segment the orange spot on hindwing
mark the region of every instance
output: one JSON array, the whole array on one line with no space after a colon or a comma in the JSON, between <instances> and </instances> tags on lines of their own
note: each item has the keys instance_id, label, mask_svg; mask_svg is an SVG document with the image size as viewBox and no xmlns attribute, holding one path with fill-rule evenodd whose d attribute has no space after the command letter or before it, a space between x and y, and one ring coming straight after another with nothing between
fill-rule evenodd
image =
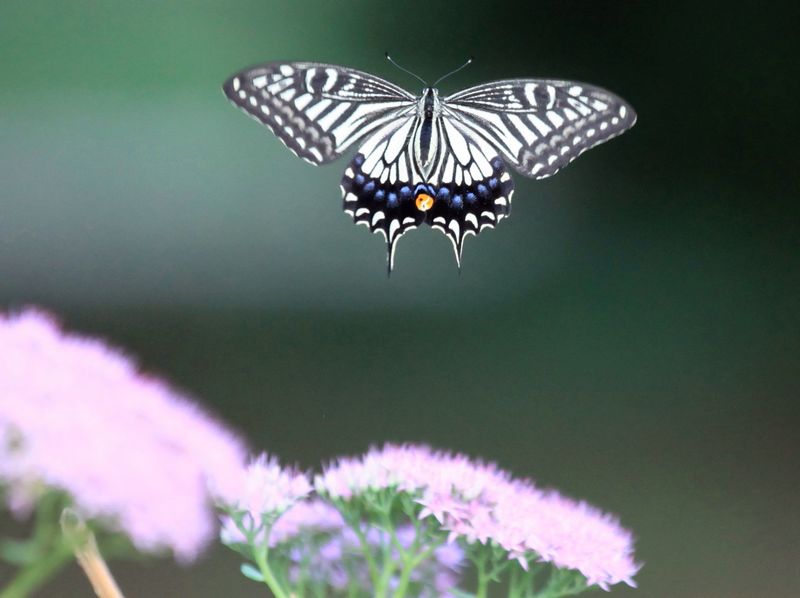
<instances>
[{"instance_id":1,"label":"orange spot on hindwing","mask_svg":"<svg viewBox=\"0 0 800 598\"><path fill-rule=\"evenodd\" d=\"M416 197L415 202L417 209L424 212L430 210L433 206L434 202L434 198L432 196L422 192L420 192Z\"/></svg>"}]
</instances>

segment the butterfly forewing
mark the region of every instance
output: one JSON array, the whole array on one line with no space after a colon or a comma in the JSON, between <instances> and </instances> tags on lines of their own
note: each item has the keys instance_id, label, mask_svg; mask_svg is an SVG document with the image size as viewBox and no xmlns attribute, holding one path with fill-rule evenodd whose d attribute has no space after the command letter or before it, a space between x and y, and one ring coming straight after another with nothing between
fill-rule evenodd
<instances>
[{"instance_id":1,"label":"butterfly forewing","mask_svg":"<svg viewBox=\"0 0 800 598\"><path fill-rule=\"evenodd\" d=\"M445 112L494 144L510 164L522 174L539 179L551 176L585 151L624 132L635 123L636 115L629 105L619 97L603 89L582 83L564 81L524 79L493 82L455 93L444 100Z\"/></svg>"},{"instance_id":2,"label":"butterfly forewing","mask_svg":"<svg viewBox=\"0 0 800 598\"><path fill-rule=\"evenodd\" d=\"M247 69L229 78L223 88L226 95L233 103L270 128L291 151L312 164L322 164L335 160L352 144L384 124L414 109L414 97L402 89L377 77L352 69L327 64L291 62L272 62Z\"/></svg>"}]
</instances>

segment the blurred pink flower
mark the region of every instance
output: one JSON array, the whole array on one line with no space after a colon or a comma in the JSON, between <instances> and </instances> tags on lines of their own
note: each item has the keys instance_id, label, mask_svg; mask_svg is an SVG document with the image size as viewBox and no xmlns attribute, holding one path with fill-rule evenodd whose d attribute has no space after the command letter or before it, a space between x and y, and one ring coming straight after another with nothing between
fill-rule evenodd
<instances>
[{"instance_id":1,"label":"blurred pink flower","mask_svg":"<svg viewBox=\"0 0 800 598\"><path fill-rule=\"evenodd\" d=\"M494 543L506 550L509 558L517 560L526 568L530 557L559 567L579 570L587 579L589 585L596 584L604 590L621 581L634 587L633 577L640 567L633 559L633 537L614 518L586 504L563 497L554 491L543 492L527 480L516 480L493 464L473 461L463 455L433 451L428 447L416 445L387 445L380 449L372 448L364 457L341 459L328 467L314 481L319 494L345 500L368 491L392 488L413 494L422 507L419 518L434 517L453 539L460 538L469 543Z\"/></svg>"},{"instance_id":2,"label":"blurred pink flower","mask_svg":"<svg viewBox=\"0 0 800 598\"><path fill-rule=\"evenodd\" d=\"M82 513L128 535L136 547L146 552L170 548L179 560L192 560L213 536L214 518L210 506L211 494L231 498L241 490L245 448L239 439L162 381L140 373L131 359L100 341L63 332L52 317L30 308L19 315L0 316L0 485L7 486L10 507L19 514L31 509L42 485L66 491Z\"/></svg>"}]
</instances>

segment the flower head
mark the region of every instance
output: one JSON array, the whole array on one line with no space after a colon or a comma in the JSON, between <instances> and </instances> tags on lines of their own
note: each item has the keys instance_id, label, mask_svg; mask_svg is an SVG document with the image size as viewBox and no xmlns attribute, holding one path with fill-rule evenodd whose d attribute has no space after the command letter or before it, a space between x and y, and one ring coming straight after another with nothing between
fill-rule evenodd
<instances>
[{"instance_id":1,"label":"flower head","mask_svg":"<svg viewBox=\"0 0 800 598\"><path fill-rule=\"evenodd\" d=\"M434 451L425 445L398 445L388 444L381 448L372 448L362 458L343 458L328 466L315 480L316 491L333 498L347 499L370 490L393 488L409 493L440 494L454 494L468 499L492 493L495 487L504 483L509 479L508 474L497 468L494 464L471 461L465 456L442 451Z\"/></svg>"},{"instance_id":2,"label":"flower head","mask_svg":"<svg viewBox=\"0 0 800 598\"><path fill-rule=\"evenodd\" d=\"M37 497L37 488L54 488L67 493L83 516L101 521L111 529L126 533L137 548L147 552L168 548L181 560L192 560L213 536L214 518L210 508L210 492L229 497L240 489L245 450L239 439L164 382L139 372L131 359L100 341L62 332L52 317L32 309L18 315L0 316L0 485L7 486L10 507L20 514L31 508Z\"/></svg>"},{"instance_id":3,"label":"flower head","mask_svg":"<svg viewBox=\"0 0 800 598\"><path fill-rule=\"evenodd\" d=\"M557 567L578 570L586 577L588 585L597 585L607 591L611 585L623 582L635 588L633 577L640 567L633 559L633 535L623 528L615 518L584 502L567 498L552 490L543 492L521 484L513 495L506 496L493 507L492 514L496 522L493 530L498 536L498 543L521 542L523 550L534 552L540 561L550 562Z\"/></svg>"},{"instance_id":4,"label":"flower head","mask_svg":"<svg viewBox=\"0 0 800 598\"><path fill-rule=\"evenodd\" d=\"M221 503L222 508L232 513L223 517L223 539L227 541L244 541L239 525L243 525L250 528L253 533L269 532L275 520L311 491L311 486L306 475L289 468L282 468L276 459L262 454L247 467L237 497Z\"/></svg>"},{"instance_id":5,"label":"flower head","mask_svg":"<svg viewBox=\"0 0 800 598\"><path fill-rule=\"evenodd\" d=\"M633 537L614 518L584 503L565 498L554 491L542 491L528 480L518 480L493 464L471 460L463 455L434 451L425 446L405 445L387 445L380 449L373 448L361 458L342 459L328 467L314 480L318 492L335 500L347 500L371 491L390 489L411 494L419 507L418 518L432 517L448 533L451 540L460 539L469 544L493 544L502 548L510 559L517 560L524 568L533 561L550 563L559 568L578 570L586 579L587 584L607 589L613 584L624 582L633 586L633 576L639 569L633 558Z\"/></svg>"}]
</instances>

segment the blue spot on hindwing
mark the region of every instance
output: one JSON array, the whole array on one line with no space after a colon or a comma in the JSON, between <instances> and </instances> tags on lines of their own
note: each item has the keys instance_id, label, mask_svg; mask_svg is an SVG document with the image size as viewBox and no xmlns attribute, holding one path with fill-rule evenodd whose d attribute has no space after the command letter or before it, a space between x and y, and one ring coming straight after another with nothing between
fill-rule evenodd
<instances>
[{"instance_id":1,"label":"blue spot on hindwing","mask_svg":"<svg viewBox=\"0 0 800 598\"><path fill-rule=\"evenodd\" d=\"M357 154L351 164L352 171L345 172L341 182L344 209L355 222L369 224L370 231L384 233L387 243L388 265L391 271L397 242L408 230L426 224L444 233L452 243L459 263L464 240L469 235L476 235L488 227L493 228L502 217L509 214L513 182L508 176L502 160L496 157L490 160L492 171L488 177L471 178L469 183L463 180L457 184L453 181L438 181L434 184L424 182L414 183L409 180L378 181L362 170L365 159L362 154ZM495 202L502 196L506 201ZM316 81L322 85L327 79Z\"/></svg>"},{"instance_id":2,"label":"blue spot on hindwing","mask_svg":"<svg viewBox=\"0 0 800 598\"><path fill-rule=\"evenodd\" d=\"M414 197L418 196L421 192L431 196L435 196L435 193L433 189L430 185L422 184L418 184L415 188L414 193Z\"/></svg>"}]
</instances>

